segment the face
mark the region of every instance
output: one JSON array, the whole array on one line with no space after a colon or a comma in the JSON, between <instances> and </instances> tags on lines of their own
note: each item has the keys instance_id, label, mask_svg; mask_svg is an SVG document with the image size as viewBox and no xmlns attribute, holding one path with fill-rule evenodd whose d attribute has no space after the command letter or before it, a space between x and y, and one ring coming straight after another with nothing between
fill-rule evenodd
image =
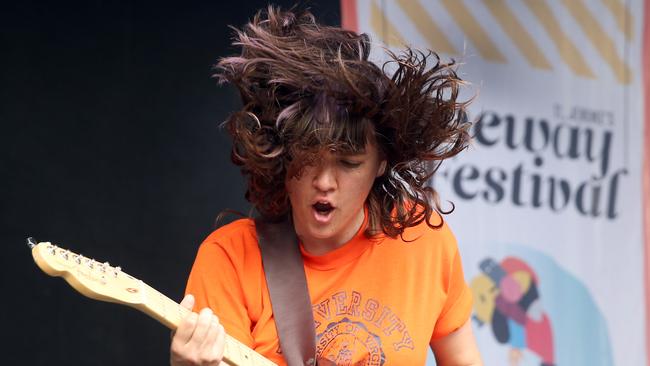
<instances>
[{"instance_id":1,"label":"face","mask_svg":"<svg viewBox=\"0 0 650 366\"><path fill-rule=\"evenodd\" d=\"M340 154L324 150L317 165L305 167L299 178L291 178L285 182L291 204L295 229L306 250L314 254L322 254L347 242L355 235L364 219L364 204L375 179L384 173L386 161L381 159L375 144L367 142L365 152L358 154Z\"/></svg>"}]
</instances>

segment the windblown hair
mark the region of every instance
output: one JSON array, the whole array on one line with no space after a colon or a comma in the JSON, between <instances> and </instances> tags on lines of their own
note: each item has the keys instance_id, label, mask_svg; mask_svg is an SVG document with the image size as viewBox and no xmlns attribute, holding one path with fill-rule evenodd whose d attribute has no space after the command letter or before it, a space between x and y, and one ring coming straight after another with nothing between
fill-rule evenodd
<instances>
[{"instance_id":1,"label":"windblown hair","mask_svg":"<svg viewBox=\"0 0 650 366\"><path fill-rule=\"evenodd\" d=\"M340 28L320 25L309 11L284 11L270 6L266 11L261 11L240 30L236 28L233 45L241 47L241 55L222 58L216 66L219 83L231 83L239 89L243 103L242 109L230 115L224 124L233 138L232 161L242 169L248 185L246 197L262 215L270 219L279 219L291 211L284 180L300 175L305 166L316 164L317 153L324 148L341 153L363 152L368 141L376 142L381 158L387 160L386 174L376 179L367 199L369 223L366 235L372 236L382 232L391 237L401 235L405 229L425 221L432 227L441 227L443 212L437 194L427 183L442 161L457 154L467 146L469 139L465 114L466 102L457 101L459 88L463 83L454 70L454 62L442 63L438 55L430 51L426 53L408 48L398 55L387 50L390 60L381 67L369 61L370 41L368 36ZM439 224L432 224L430 218L436 212L440 218Z\"/></svg>"}]
</instances>

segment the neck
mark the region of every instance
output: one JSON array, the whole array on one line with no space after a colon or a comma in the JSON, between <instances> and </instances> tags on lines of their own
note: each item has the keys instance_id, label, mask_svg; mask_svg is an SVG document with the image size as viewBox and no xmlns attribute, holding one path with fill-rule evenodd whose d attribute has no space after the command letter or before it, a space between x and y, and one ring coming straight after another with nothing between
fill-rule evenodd
<instances>
[{"instance_id":1,"label":"neck","mask_svg":"<svg viewBox=\"0 0 650 366\"><path fill-rule=\"evenodd\" d=\"M365 215L363 207L356 216L351 221L347 228L346 228L338 235L325 238L311 238L298 234L298 236L303 245L304 249L309 253L313 255L323 255L344 245L350 241L357 233L364 221Z\"/></svg>"}]
</instances>

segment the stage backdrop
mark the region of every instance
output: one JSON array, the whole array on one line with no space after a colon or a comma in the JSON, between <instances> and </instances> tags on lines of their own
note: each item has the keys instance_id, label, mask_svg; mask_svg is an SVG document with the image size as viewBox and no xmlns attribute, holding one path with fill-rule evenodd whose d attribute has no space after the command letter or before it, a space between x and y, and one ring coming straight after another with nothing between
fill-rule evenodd
<instances>
[{"instance_id":1,"label":"stage backdrop","mask_svg":"<svg viewBox=\"0 0 650 366\"><path fill-rule=\"evenodd\" d=\"M447 219L459 240L466 277L474 294L474 329L486 365L647 365L647 309L645 279L643 166L648 157L648 113L643 111L648 89L648 3L641 0L488 0L484 1L342 0L342 20L345 27L368 33L376 43L397 51L403 44L436 50L445 60L456 59L460 76L472 83L464 97L476 96L468 117L476 122L472 128L473 142L467 153L443 164L432 182L444 200L452 200L457 208ZM374 60L384 61L380 46L375 48Z\"/></svg>"}]
</instances>

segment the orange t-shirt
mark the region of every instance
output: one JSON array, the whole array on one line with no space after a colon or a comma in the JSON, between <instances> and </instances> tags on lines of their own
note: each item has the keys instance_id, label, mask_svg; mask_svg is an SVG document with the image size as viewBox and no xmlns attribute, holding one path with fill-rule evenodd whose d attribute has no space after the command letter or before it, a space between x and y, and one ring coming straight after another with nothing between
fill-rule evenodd
<instances>
[{"instance_id":1,"label":"orange t-shirt","mask_svg":"<svg viewBox=\"0 0 650 366\"><path fill-rule=\"evenodd\" d=\"M471 312L471 294L464 280L460 258L454 236L446 225L437 231L424 224L405 230L404 238L410 242L384 237L370 241L363 234L365 223L348 243L324 255L318 256L310 255L301 247L315 324L317 357L328 359L336 364L391 365L424 365L430 340L450 334L466 322ZM195 312L208 306L218 315L228 334L280 365L286 365L281 355L253 219L241 219L219 228L209 236L200 247L188 281L186 292L194 295L196 299Z\"/></svg>"}]
</instances>

